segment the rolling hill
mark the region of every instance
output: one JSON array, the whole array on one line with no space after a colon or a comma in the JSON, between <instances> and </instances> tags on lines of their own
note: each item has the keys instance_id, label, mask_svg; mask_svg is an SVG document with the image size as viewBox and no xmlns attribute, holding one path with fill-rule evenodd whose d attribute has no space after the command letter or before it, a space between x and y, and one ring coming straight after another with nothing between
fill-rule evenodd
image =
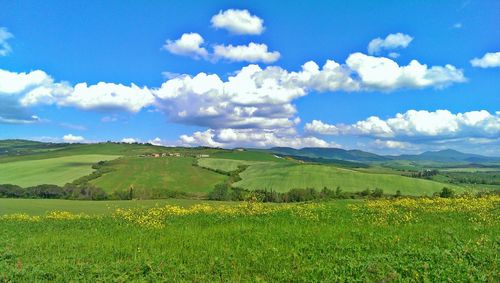
<instances>
[{"instance_id":1,"label":"rolling hill","mask_svg":"<svg viewBox=\"0 0 500 283\"><path fill-rule=\"evenodd\" d=\"M285 147L275 147L268 150L268 152L290 156L295 156L313 158L331 159L358 162L367 163L398 161L428 161L444 163L458 162L465 163L491 163L500 162L500 157L491 157L475 154L471 154L449 149L437 151L427 151L420 154L410 155L407 154L395 156L387 155L379 155L372 153L359 150L346 150L338 148L307 148L297 149Z\"/></svg>"},{"instance_id":2,"label":"rolling hill","mask_svg":"<svg viewBox=\"0 0 500 283\"><path fill-rule=\"evenodd\" d=\"M2 147L11 149L18 148L18 153L0 156L0 184L7 183L18 185L23 187L41 184L50 184L63 185L85 176L89 177L86 181L110 194L118 191L122 192L133 188L136 197L145 198L162 198L172 196L171 192L179 192L183 195L201 197L212 191L215 185L226 182L229 177L224 172L235 171L239 165L248 165L240 175L241 179L232 186L248 189L270 189L282 192L296 188L334 189L338 186L346 192L357 192L367 189L381 188L386 193L394 193L399 190L402 194L415 195L429 195L447 186L462 192L466 186L451 184L444 178L433 180L406 177L399 171L379 166L387 163L438 162L463 162L485 158L490 161L495 159L476 155L467 154L451 150L395 157L378 155L358 150L347 150L331 148L307 148L301 149L283 148L275 148L268 150L257 150L247 149L229 150L203 147L197 148L169 147L155 146L148 144L101 143L91 144L49 144L18 140L0 141ZM103 160L111 160L100 165L99 174L93 174L92 165ZM157 158L151 157L154 154L164 156Z\"/></svg>"}]
</instances>

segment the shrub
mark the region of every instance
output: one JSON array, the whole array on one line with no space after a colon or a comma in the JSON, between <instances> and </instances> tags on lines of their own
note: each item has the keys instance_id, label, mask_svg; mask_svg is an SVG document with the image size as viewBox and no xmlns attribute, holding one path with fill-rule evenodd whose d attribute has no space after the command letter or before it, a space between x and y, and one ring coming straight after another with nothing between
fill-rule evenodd
<instances>
[{"instance_id":1,"label":"shrub","mask_svg":"<svg viewBox=\"0 0 500 283\"><path fill-rule=\"evenodd\" d=\"M383 190L378 188L374 188L376 189L372 192L371 196L374 198L381 198L383 195Z\"/></svg>"},{"instance_id":2,"label":"shrub","mask_svg":"<svg viewBox=\"0 0 500 283\"><path fill-rule=\"evenodd\" d=\"M443 187L443 188L439 194L440 197L445 198L449 198L454 197L455 193L453 190L447 187Z\"/></svg>"}]
</instances>

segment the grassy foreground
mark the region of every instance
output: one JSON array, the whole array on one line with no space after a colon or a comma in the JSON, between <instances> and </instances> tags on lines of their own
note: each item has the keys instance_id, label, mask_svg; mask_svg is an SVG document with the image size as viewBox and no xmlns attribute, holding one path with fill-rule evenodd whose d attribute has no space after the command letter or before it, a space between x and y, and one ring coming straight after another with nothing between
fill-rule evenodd
<instances>
[{"instance_id":1,"label":"grassy foreground","mask_svg":"<svg viewBox=\"0 0 500 283\"><path fill-rule=\"evenodd\" d=\"M12 214L0 217L0 281L185 281L359 281L423 281L431 282L498 281L500 218L499 210L500 199L497 195L483 198L374 200L370 201L341 201L329 203L282 205L266 205L258 203L243 203L239 205L215 205L199 204L185 208L174 205L144 209L117 209L112 215L92 216L62 212L53 212L40 217L23 214Z\"/></svg>"},{"instance_id":2,"label":"grassy foreground","mask_svg":"<svg viewBox=\"0 0 500 283\"><path fill-rule=\"evenodd\" d=\"M63 211L77 214L84 213L90 215L109 215L119 208L142 208L144 209L154 207L169 205L175 205L183 207L189 207L197 204L212 203L226 203L224 202L219 202L188 199L172 199L130 200L96 201L62 200L63 199L12 199L0 198L0 215L20 213L31 215L44 215L49 212L54 211Z\"/></svg>"}]
</instances>

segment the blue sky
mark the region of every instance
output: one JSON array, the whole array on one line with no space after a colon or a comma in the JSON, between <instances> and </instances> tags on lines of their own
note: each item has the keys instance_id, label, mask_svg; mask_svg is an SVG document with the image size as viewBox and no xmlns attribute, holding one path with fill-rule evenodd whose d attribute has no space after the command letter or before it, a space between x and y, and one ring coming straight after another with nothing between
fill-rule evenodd
<instances>
[{"instance_id":1,"label":"blue sky","mask_svg":"<svg viewBox=\"0 0 500 283\"><path fill-rule=\"evenodd\" d=\"M500 73L500 31L498 27L500 3L495 1L283 1L152 1L145 4L138 1L2 1L0 5L0 138L23 138L53 141L83 142L132 140L169 145L190 145L267 147L276 146L330 146L361 149L383 153L417 152L447 148L500 156L500 103L498 81Z\"/></svg>"}]
</instances>

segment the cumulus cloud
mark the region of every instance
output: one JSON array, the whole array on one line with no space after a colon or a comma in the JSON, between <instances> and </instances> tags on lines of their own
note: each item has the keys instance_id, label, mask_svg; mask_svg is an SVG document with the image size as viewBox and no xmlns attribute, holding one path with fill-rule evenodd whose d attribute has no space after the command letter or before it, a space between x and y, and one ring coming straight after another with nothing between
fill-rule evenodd
<instances>
[{"instance_id":1,"label":"cumulus cloud","mask_svg":"<svg viewBox=\"0 0 500 283\"><path fill-rule=\"evenodd\" d=\"M10 101L15 103L0 103L0 116L6 119L18 118L4 113L15 112L19 109L43 104L75 107L86 110L119 111L137 112L146 107L152 106L166 114L170 121L180 123L206 127L212 129L283 129L294 128L300 121L293 101L314 91L320 92L335 91L363 91L380 90L389 91L401 88L441 87L456 82L465 81L462 71L450 65L428 67L414 60L407 66L400 66L389 58L375 57L358 53L349 56L344 65L328 59L321 67L314 61L305 62L299 71L291 71L275 66L262 67L252 64L242 68L226 79L220 77L216 74L179 75L167 80L158 88L140 87L134 84L128 86L120 84L101 82L94 85L79 83L74 86L66 82L55 82L53 78L41 70L37 70L26 73L18 73L0 70L0 102ZM29 119L32 113L23 113L23 120ZM11 105L18 105L14 111ZM105 119L102 121L111 121L115 119Z\"/></svg>"},{"instance_id":2,"label":"cumulus cloud","mask_svg":"<svg viewBox=\"0 0 500 283\"><path fill-rule=\"evenodd\" d=\"M496 67L500 67L500 52L493 52L491 53L487 53L481 58L475 58L470 61L470 62L473 67L488 68Z\"/></svg>"},{"instance_id":3,"label":"cumulus cloud","mask_svg":"<svg viewBox=\"0 0 500 283\"><path fill-rule=\"evenodd\" d=\"M355 53L348 57L346 64L342 65L332 60L327 60L322 67L312 61L306 62L299 71L290 71L274 66L262 68L257 65L247 65L225 80L214 74L200 73L194 76L184 75L166 81L157 89L152 91L157 98L156 106L164 111L172 121L203 126L214 129L223 128L281 128L295 126L296 111L292 101L313 91L340 91L384 90L389 91L400 88L442 87L454 82L461 82L465 80L462 72L451 65L427 67L414 60L407 66L400 66L390 59L370 56L359 53Z\"/></svg>"},{"instance_id":4,"label":"cumulus cloud","mask_svg":"<svg viewBox=\"0 0 500 283\"><path fill-rule=\"evenodd\" d=\"M214 45L214 53L213 55L214 59L219 59L221 58L226 60L239 62L243 61L255 63L256 62L271 63L277 61L280 57L280 53L276 51L269 52L267 44L259 44L251 42L247 45L240 45L236 46L230 45Z\"/></svg>"},{"instance_id":5,"label":"cumulus cloud","mask_svg":"<svg viewBox=\"0 0 500 283\"><path fill-rule=\"evenodd\" d=\"M390 140L385 140L377 139L372 143L376 146L375 147L383 149L411 149L415 147L411 144L412 143L398 141Z\"/></svg>"},{"instance_id":6,"label":"cumulus cloud","mask_svg":"<svg viewBox=\"0 0 500 283\"><path fill-rule=\"evenodd\" d=\"M346 62L347 66L354 72L359 75L360 80L363 86L368 89L389 90L393 90L399 88L422 88L431 86L436 87L443 87L452 83L463 82L466 80L461 70L453 66L448 64L444 66L433 66L429 68L426 64L422 64L416 60L412 60L407 66L400 66L394 61L388 58L382 57L375 57L359 53L354 53L349 56Z\"/></svg>"},{"instance_id":7,"label":"cumulus cloud","mask_svg":"<svg viewBox=\"0 0 500 283\"><path fill-rule=\"evenodd\" d=\"M11 47L7 41L12 38L13 38L13 35L9 32L7 28L3 27L0 27L0 56L6 56L13 51Z\"/></svg>"},{"instance_id":8,"label":"cumulus cloud","mask_svg":"<svg viewBox=\"0 0 500 283\"><path fill-rule=\"evenodd\" d=\"M166 81L160 88L154 91L157 98L157 106L165 112L173 121L204 126L211 128L272 128L289 127L295 125L291 118L296 114L296 109L290 102L295 98L305 94L304 90L300 87L283 84L278 80L282 69L270 69L266 71L255 65L249 65L224 81L218 75L201 73L193 77L187 75Z\"/></svg>"},{"instance_id":9,"label":"cumulus cloud","mask_svg":"<svg viewBox=\"0 0 500 283\"><path fill-rule=\"evenodd\" d=\"M63 141L69 143L76 143L83 142L85 140L83 136L77 136L70 134L63 136Z\"/></svg>"},{"instance_id":10,"label":"cumulus cloud","mask_svg":"<svg viewBox=\"0 0 500 283\"><path fill-rule=\"evenodd\" d=\"M66 86L60 90L57 88L38 88L27 93L21 100L21 104L27 106L43 104L56 104L62 106L71 106L87 110L97 109L98 110L123 110L133 112L137 112L150 105L154 102L154 98L149 89L145 87L141 88L133 84L129 86L111 83L100 82L94 85L87 85L87 83L81 83L77 84L73 87Z\"/></svg>"},{"instance_id":11,"label":"cumulus cloud","mask_svg":"<svg viewBox=\"0 0 500 283\"><path fill-rule=\"evenodd\" d=\"M312 122L308 123L303 127L306 132L319 134L324 135L336 135L340 134L340 130L339 127L325 123L319 120L313 120Z\"/></svg>"},{"instance_id":12,"label":"cumulus cloud","mask_svg":"<svg viewBox=\"0 0 500 283\"><path fill-rule=\"evenodd\" d=\"M225 29L234 34L238 34L243 35L243 34L256 35L260 34L264 31L263 20L255 15L251 15L248 10L244 10L228 9L229 10L221 11L212 17L211 22L212 26L217 29Z\"/></svg>"},{"instance_id":13,"label":"cumulus cloud","mask_svg":"<svg viewBox=\"0 0 500 283\"><path fill-rule=\"evenodd\" d=\"M401 48L406 48L410 44L413 39L414 38L406 34L400 33L391 34L387 35L384 39L380 38L376 38L370 41L367 49L369 54L377 54L384 50L391 50Z\"/></svg>"},{"instance_id":14,"label":"cumulus cloud","mask_svg":"<svg viewBox=\"0 0 500 283\"><path fill-rule=\"evenodd\" d=\"M328 142L318 138L310 136L302 137L293 132L288 131L276 130L246 129L207 129L209 130L196 132L191 135L182 135L179 142L183 145L188 146L205 146L231 148L242 146L247 147L254 147L265 148L277 146L283 146L296 148L309 147L339 147L341 146L333 142Z\"/></svg>"},{"instance_id":15,"label":"cumulus cloud","mask_svg":"<svg viewBox=\"0 0 500 283\"><path fill-rule=\"evenodd\" d=\"M407 140L438 140L454 138L492 138L497 137L500 133L500 112L490 113L485 110L467 112L454 114L447 110L425 111L427 110L410 110L404 113L399 113L394 117L385 120L375 116L373 116L350 125L331 125L318 121L314 121L305 125L305 129L308 133L312 133L326 135L351 135L368 136L376 138ZM332 127L336 131L331 131Z\"/></svg>"},{"instance_id":16,"label":"cumulus cloud","mask_svg":"<svg viewBox=\"0 0 500 283\"><path fill-rule=\"evenodd\" d=\"M197 33L184 33L180 38L174 41L168 39L163 47L163 48L173 54L193 57L193 58L197 59L202 58L207 58L209 54L207 50L200 45L203 45L204 41L203 37Z\"/></svg>"},{"instance_id":17,"label":"cumulus cloud","mask_svg":"<svg viewBox=\"0 0 500 283\"><path fill-rule=\"evenodd\" d=\"M54 79L43 71L39 70L32 71L28 73L23 72L19 73L6 71L0 69L0 101L3 99L15 99L15 102L21 106L26 107L43 104L49 105L54 104L61 106L72 106L86 110L93 109L114 109L135 112L153 103L154 98L149 89L145 87L141 88L133 84L127 86L120 84L107 83L101 82L95 85L87 85L87 83L79 83L73 87L68 82L55 82Z\"/></svg>"},{"instance_id":18,"label":"cumulus cloud","mask_svg":"<svg viewBox=\"0 0 500 283\"><path fill-rule=\"evenodd\" d=\"M158 137L155 138L147 141L149 142L147 143L153 144L151 145L159 146L163 145L163 141Z\"/></svg>"}]
</instances>

